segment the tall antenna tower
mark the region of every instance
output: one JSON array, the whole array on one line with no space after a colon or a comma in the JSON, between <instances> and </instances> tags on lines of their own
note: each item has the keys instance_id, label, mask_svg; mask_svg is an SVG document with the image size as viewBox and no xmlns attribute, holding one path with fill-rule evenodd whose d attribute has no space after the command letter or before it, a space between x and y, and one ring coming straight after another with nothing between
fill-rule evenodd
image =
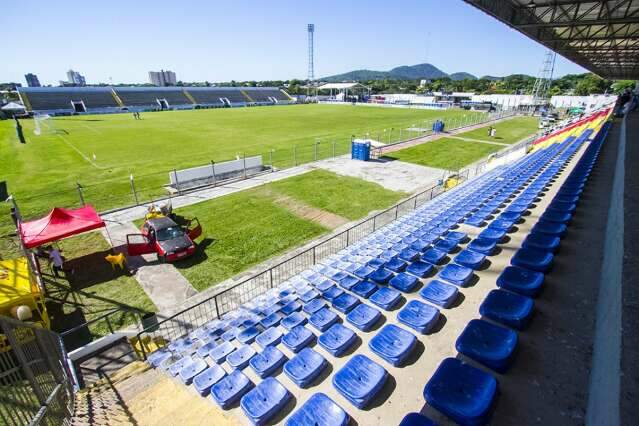
<instances>
[{"instance_id":1,"label":"tall antenna tower","mask_svg":"<svg viewBox=\"0 0 639 426\"><path fill-rule=\"evenodd\" d=\"M555 65L556 53L550 50L548 50L545 56L544 61L540 70L538 77L535 82L533 89L533 104L542 104L548 97L548 92L551 85Z\"/></svg>"},{"instance_id":2,"label":"tall antenna tower","mask_svg":"<svg viewBox=\"0 0 639 426\"><path fill-rule=\"evenodd\" d=\"M309 95L311 86L314 86L315 75L314 74L314 24L308 24L307 28L308 40L308 70L307 81L308 79L307 88L307 95Z\"/></svg>"}]
</instances>

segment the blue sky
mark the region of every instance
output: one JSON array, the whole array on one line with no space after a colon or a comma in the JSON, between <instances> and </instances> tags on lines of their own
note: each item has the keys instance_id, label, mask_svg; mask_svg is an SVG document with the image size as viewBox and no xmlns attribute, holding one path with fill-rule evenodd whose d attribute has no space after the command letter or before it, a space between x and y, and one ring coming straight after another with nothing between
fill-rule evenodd
<instances>
[{"instance_id":1,"label":"blue sky","mask_svg":"<svg viewBox=\"0 0 639 426\"><path fill-rule=\"evenodd\" d=\"M32 0L27 2L9 2L3 6L0 22L5 34L21 34L10 43L5 39L0 81L16 81L24 83L24 73L35 72L44 84L56 84L70 67L80 71L90 83L146 82L149 70L169 69L176 72L178 79L185 81L214 81L305 78L307 71L306 23L315 23L315 73L319 77L365 68L384 71L397 66L429 62L448 73L464 71L477 75L537 74L544 56L544 48L517 32L459 0L324 0L320 1L300 0L155 0L64 1ZM556 75L585 71L580 67L558 56Z\"/></svg>"}]
</instances>

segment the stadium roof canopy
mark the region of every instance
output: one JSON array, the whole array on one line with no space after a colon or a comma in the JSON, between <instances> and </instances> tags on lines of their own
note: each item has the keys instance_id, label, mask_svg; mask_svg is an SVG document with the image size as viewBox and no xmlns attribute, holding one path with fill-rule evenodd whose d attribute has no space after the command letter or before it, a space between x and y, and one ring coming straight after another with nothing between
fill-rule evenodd
<instances>
[{"instance_id":1,"label":"stadium roof canopy","mask_svg":"<svg viewBox=\"0 0 639 426\"><path fill-rule=\"evenodd\" d=\"M612 79L639 79L639 0L580 1L576 0L464 0L464 1L503 22L565 57L602 77Z\"/></svg>"}]
</instances>

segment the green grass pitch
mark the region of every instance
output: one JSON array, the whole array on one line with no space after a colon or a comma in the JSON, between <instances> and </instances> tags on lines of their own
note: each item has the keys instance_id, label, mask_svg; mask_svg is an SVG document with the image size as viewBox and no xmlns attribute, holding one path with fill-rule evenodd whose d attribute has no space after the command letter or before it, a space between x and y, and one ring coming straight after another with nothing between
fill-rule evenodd
<instances>
[{"instance_id":1,"label":"green grass pitch","mask_svg":"<svg viewBox=\"0 0 639 426\"><path fill-rule=\"evenodd\" d=\"M330 157L335 142L337 154L349 153L351 136L362 137L367 133L374 137L379 134L385 142L396 140L402 128L404 138L408 127L428 127L436 118L451 119L478 113L456 110L450 111L384 108L343 105L292 105L288 106L198 110L142 113L142 120L134 120L131 114L91 115L57 118L45 121L41 137L33 134L34 121L22 120L27 142L23 145L18 143L12 120L0 121L0 163L4 165L3 178L18 201L25 217L40 216L55 206L78 206L76 183L82 184L86 201L101 210L134 203L128 175L133 174L141 199L148 200L163 193L162 185L168 183L169 170L234 159L238 155L262 155L267 164L271 149L275 166L280 168L293 166L293 145L297 146L295 154L298 163L311 161L315 154L313 144L319 140L318 158ZM6 206L0 206L0 229L9 225Z\"/></svg>"}]
</instances>

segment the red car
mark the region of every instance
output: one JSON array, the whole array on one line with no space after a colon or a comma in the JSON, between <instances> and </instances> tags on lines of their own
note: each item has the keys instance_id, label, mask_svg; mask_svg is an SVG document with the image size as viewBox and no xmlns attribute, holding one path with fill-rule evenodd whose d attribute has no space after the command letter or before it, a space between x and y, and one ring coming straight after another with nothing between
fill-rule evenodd
<instances>
[{"instance_id":1,"label":"red car","mask_svg":"<svg viewBox=\"0 0 639 426\"><path fill-rule=\"evenodd\" d=\"M128 254L132 256L156 253L160 261L165 262L171 262L191 256L195 252L196 248L194 240L202 234L202 228L197 218L191 219L185 227L180 226L168 217L158 217L145 221L141 228L141 234L131 234L127 235L127 246Z\"/></svg>"}]
</instances>

